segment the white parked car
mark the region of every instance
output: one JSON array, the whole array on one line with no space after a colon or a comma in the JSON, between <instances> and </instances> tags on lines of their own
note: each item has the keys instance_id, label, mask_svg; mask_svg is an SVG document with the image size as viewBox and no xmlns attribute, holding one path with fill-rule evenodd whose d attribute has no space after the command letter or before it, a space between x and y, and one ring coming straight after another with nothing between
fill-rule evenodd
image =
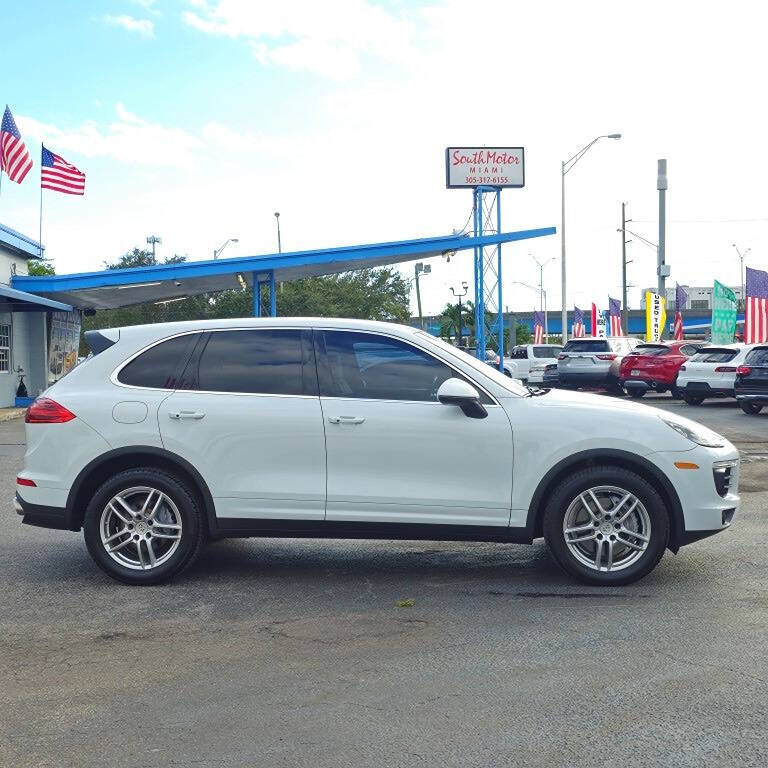
<instances>
[{"instance_id":1,"label":"white parked car","mask_svg":"<svg viewBox=\"0 0 768 768\"><path fill-rule=\"evenodd\" d=\"M707 398L716 397L734 397L734 388L738 366L744 363L745 358L754 345L732 344L728 345L711 345L703 347L690 357L679 369L676 381L676 387L682 399L688 404L699 405Z\"/></svg>"},{"instance_id":2,"label":"white parked car","mask_svg":"<svg viewBox=\"0 0 768 768\"><path fill-rule=\"evenodd\" d=\"M528 344L524 345L518 345L513 348L510 356L504 358L504 372L509 376L527 382L531 368L538 365L544 365L557 362L557 358L562 350L562 345L548 344Z\"/></svg>"},{"instance_id":3,"label":"white parked car","mask_svg":"<svg viewBox=\"0 0 768 768\"><path fill-rule=\"evenodd\" d=\"M85 543L97 564L112 577L131 584L159 583L191 564L204 542L225 537L260 536L456 540L527 543L544 536L557 562L575 578L602 586L629 583L652 571L665 552L728 528L738 507L739 454L723 437L689 420L638 404L574 392L532 390L425 332L398 325L342 319L265 318L160 324L87 332L92 356L51 387L27 410L25 464L17 479L16 509L27 524L84 532Z\"/></svg>"}]
</instances>

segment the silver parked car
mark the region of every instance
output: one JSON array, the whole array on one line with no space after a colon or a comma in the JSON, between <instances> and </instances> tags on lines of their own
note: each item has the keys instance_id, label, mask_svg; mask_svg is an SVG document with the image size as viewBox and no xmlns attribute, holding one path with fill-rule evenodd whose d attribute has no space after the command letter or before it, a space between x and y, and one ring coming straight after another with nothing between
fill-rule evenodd
<instances>
[{"instance_id":1,"label":"silver parked car","mask_svg":"<svg viewBox=\"0 0 768 768\"><path fill-rule=\"evenodd\" d=\"M586 337L571 340L566 343L558 357L558 366L559 386L569 388L587 387L592 388L601 388L611 391L619 391L621 387L619 381L619 369L623 357L631 352L640 343L638 339L627 337L610 337L604 338Z\"/></svg>"}]
</instances>

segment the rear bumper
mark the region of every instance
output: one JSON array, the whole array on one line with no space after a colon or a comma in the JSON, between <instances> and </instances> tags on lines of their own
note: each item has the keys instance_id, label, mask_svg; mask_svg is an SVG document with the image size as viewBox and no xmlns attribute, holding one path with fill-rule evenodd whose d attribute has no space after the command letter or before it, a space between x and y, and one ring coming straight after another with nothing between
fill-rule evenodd
<instances>
[{"instance_id":1,"label":"rear bumper","mask_svg":"<svg viewBox=\"0 0 768 768\"><path fill-rule=\"evenodd\" d=\"M558 381L560 385L571 386L581 386L604 387L618 381L607 372L595 373L575 373L558 371Z\"/></svg>"},{"instance_id":2,"label":"rear bumper","mask_svg":"<svg viewBox=\"0 0 768 768\"><path fill-rule=\"evenodd\" d=\"M732 386L717 387L713 387L707 382L694 381L682 382L678 380L677 387L679 390L693 394L700 394L712 396L734 396L734 390Z\"/></svg>"},{"instance_id":3,"label":"rear bumper","mask_svg":"<svg viewBox=\"0 0 768 768\"><path fill-rule=\"evenodd\" d=\"M33 504L22 499L17 492L13 502L16 513L22 516L22 523L33 526L64 530L71 530L71 522L70 517L65 508L40 505Z\"/></svg>"},{"instance_id":4,"label":"rear bumper","mask_svg":"<svg viewBox=\"0 0 768 768\"><path fill-rule=\"evenodd\" d=\"M735 396L737 400L742 400L762 403L764 404L768 404L768 392L764 392L756 393L758 392L741 391L737 389L735 391Z\"/></svg>"}]
</instances>

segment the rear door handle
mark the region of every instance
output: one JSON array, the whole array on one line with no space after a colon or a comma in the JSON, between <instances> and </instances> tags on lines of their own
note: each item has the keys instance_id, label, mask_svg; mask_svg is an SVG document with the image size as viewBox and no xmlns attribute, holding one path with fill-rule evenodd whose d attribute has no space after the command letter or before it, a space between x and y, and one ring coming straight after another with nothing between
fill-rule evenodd
<instances>
[{"instance_id":1,"label":"rear door handle","mask_svg":"<svg viewBox=\"0 0 768 768\"><path fill-rule=\"evenodd\" d=\"M177 420L186 419L199 420L205 417L205 412L193 411L173 411L168 414L171 419Z\"/></svg>"},{"instance_id":2,"label":"rear door handle","mask_svg":"<svg viewBox=\"0 0 768 768\"><path fill-rule=\"evenodd\" d=\"M365 417L345 416L330 416L328 419L330 423L335 424L361 424L365 421Z\"/></svg>"}]
</instances>

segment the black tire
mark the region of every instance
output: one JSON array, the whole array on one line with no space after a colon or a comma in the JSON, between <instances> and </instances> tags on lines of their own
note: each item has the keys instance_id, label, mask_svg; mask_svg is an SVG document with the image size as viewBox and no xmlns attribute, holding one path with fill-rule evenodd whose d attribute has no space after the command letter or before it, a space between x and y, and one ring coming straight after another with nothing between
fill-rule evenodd
<instances>
[{"instance_id":1,"label":"black tire","mask_svg":"<svg viewBox=\"0 0 768 768\"><path fill-rule=\"evenodd\" d=\"M645 395L646 391L644 388L636 387L631 387L626 389L627 392L630 398L637 399L641 399Z\"/></svg>"},{"instance_id":2,"label":"black tire","mask_svg":"<svg viewBox=\"0 0 768 768\"><path fill-rule=\"evenodd\" d=\"M645 479L631 470L610 466L595 466L578 471L564 479L553 491L546 505L544 513L543 530L549 549L557 563L569 574L584 583L603 586L621 585L634 582L642 578L655 568L663 555L669 539L670 519L664 501L654 487ZM598 486L612 486L632 493L644 506L650 520L650 540L642 555L633 563L620 570L597 570L580 562L567 546L563 530L565 515L570 505L581 493Z\"/></svg>"},{"instance_id":3,"label":"black tire","mask_svg":"<svg viewBox=\"0 0 768 768\"><path fill-rule=\"evenodd\" d=\"M672 399L681 399L682 395L679 389L675 386L673 386L670 391L670 396L671 394Z\"/></svg>"},{"instance_id":4,"label":"black tire","mask_svg":"<svg viewBox=\"0 0 768 768\"><path fill-rule=\"evenodd\" d=\"M121 582L134 585L150 585L168 581L192 563L198 554L204 539L204 528L201 511L194 495L180 478L164 471L148 467L124 470L102 484L90 499L84 517L83 528L86 545L97 565L110 576ZM156 489L166 495L175 505L181 520L181 532L178 545L169 558L155 567L145 570L137 570L119 563L106 551L101 539L100 527L102 515L109 501L119 492L138 487L145 487Z\"/></svg>"},{"instance_id":5,"label":"black tire","mask_svg":"<svg viewBox=\"0 0 768 768\"><path fill-rule=\"evenodd\" d=\"M681 392L680 395L682 399L686 404L695 406L699 406L704 402L705 398L703 395L697 395L685 392Z\"/></svg>"},{"instance_id":6,"label":"black tire","mask_svg":"<svg viewBox=\"0 0 768 768\"><path fill-rule=\"evenodd\" d=\"M746 414L751 415L755 415L759 414L762 409L763 405L752 401L740 400L739 404L742 410Z\"/></svg>"}]
</instances>

